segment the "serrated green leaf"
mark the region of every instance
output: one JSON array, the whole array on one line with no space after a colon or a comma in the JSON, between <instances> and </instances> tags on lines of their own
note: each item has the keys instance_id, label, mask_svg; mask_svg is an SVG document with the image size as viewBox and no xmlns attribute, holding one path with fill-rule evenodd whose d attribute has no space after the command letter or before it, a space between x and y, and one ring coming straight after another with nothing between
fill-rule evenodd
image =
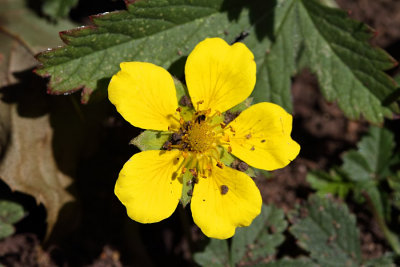
<instances>
[{"instance_id":1,"label":"serrated green leaf","mask_svg":"<svg viewBox=\"0 0 400 267\"><path fill-rule=\"evenodd\" d=\"M392 132L384 128L382 128L371 126L368 132L368 135L364 136L361 140L357 145L358 149L357 152L351 152L359 155L357 159L352 161L356 161L357 162L346 163L347 159L346 154L343 158L344 163L343 168L346 171L347 168L352 168L352 164L356 165L357 164L366 171L368 170L371 174L367 177L358 176L358 173L352 173L352 178L356 180L360 180L369 179L375 176L385 176L391 173L389 169L390 165L394 163L392 162L394 146L395 148L394 136Z\"/></svg>"},{"instance_id":2,"label":"serrated green leaf","mask_svg":"<svg viewBox=\"0 0 400 267\"><path fill-rule=\"evenodd\" d=\"M387 253L382 256L378 258L369 260L364 263L363 266L368 267L392 267L396 266L393 261L394 261L394 255L391 253Z\"/></svg>"},{"instance_id":3,"label":"serrated green leaf","mask_svg":"<svg viewBox=\"0 0 400 267\"><path fill-rule=\"evenodd\" d=\"M364 136L358 144L358 151L352 150L346 153L343 157L343 161L342 170L347 174L348 178L356 183L357 195L367 194L368 197L381 217L385 219L384 197L378 188L378 184L380 180L391 174L390 166L396 163L396 157L393 157L393 151L395 146L393 133L384 128L375 127L371 126L369 130L368 135Z\"/></svg>"},{"instance_id":4,"label":"serrated green leaf","mask_svg":"<svg viewBox=\"0 0 400 267\"><path fill-rule=\"evenodd\" d=\"M61 17L66 17L70 11L78 2L78 0L45 0L42 8L44 13L54 19L63 18Z\"/></svg>"},{"instance_id":5,"label":"serrated green leaf","mask_svg":"<svg viewBox=\"0 0 400 267\"><path fill-rule=\"evenodd\" d=\"M352 150L353 151L348 151L343 157L343 162L342 169L348 174L350 179L355 182L365 182L376 179L377 178L372 168L373 168L361 154L356 151Z\"/></svg>"},{"instance_id":6,"label":"serrated green leaf","mask_svg":"<svg viewBox=\"0 0 400 267\"><path fill-rule=\"evenodd\" d=\"M257 260L274 254L277 246L279 246L284 240L283 232L286 228L287 224L283 210L279 209L274 206L269 206L263 205L261 214L255 218L251 225L248 227L237 229L235 235L232 240L230 258L232 266L236 266L239 262L244 263L247 261L252 262ZM245 257L247 251L252 253L247 253L248 257Z\"/></svg>"},{"instance_id":7,"label":"serrated green leaf","mask_svg":"<svg viewBox=\"0 0 400 267\"><path fill-rule=\"evenodd\" d=\"M160 150L165 142L169 140L170 136L170 134L166 132L155 131L151 130L146 130L130 141L130 143L138 147L140 150L144 151L149 150Z\"/></svg>"},{"instance_id":8,"label":"serrated green leaf","mask_svg":"<svg viewBox=\"0 0 400 267\"><path fill-rule=\"evenodd\" d=\"M0 202L0 222L4 223L13 224L17 222L22 219L24 215L24 211L23 207L19 204L14 202L3 200L1 201Z\"/></svg>"},{"instance_id":9,"label":"serrated green leaf","mask_svg":"<svg viewBox=\"0 0 400 267\"><path fill-rule=\"evenodd\" d=\"M299 259L283 259L273 262L267 264L263 264L255 265L255 267L314 267L319 266L306 258L301 258Z\"/></svg>"},{"instance_id":10,"label":"serrated green leaf","mask_svg":"<svg viewBox=\"0 0 400 267\"><path fill-rule=\"evenodd\" d=\"M43 64L36 72L43 76L51 76L49 85L51 93L65 93L84 87L83 100L87 101L90 93L97 88L98 81L110 77L119 70L119 62L130 61L148 61L166 68L188 54L198 42L207 37L214 36L224 37L228 40L231 40L250 25L249 10L243 8L243 4L238 1L231 1L227 4L222 0L155 0L151 1L136 1L132 4L127 4L127 11L114 12L93 17L94 27L85 27L63 32L61 36L66 46L39 54L37 58ZM238 14L238 20L230 20L229 13ZM252 16L251 20L257 21L257 17Z\"/></svg>"},{"instance_id":11,"label":"serrated green leaf","mask_svg":"<svg viewBox=\"0 0 400 267\"><path fill-rule=\"evenodd\" d=\"M0 223L0 239L2 239L11 235L15 232L15 230L13 226L13 225L5 223Z\"/></svg>"},{"instance_id":12,"label":"serrated green leaf","mask_svg":"<svg viewBox=\"0 0 400 267\"><path fill-rule=\"evenodd\" d=\"M309 183L313 189L317 190L317 193L322 196L328 194L338 195L343 200L354 186L354 184L350 182L344 180L344 177L337 173L333 170L330 174L322 171L313 171L308 173L306 178Z\"/></svg>"},{"instance_id":13,"label":"serrated green leaf","mask_svg":"<svg viewBox=\"0 0 400 267\"><path fill-rule=\"evenodd\" d=\"M305 208L308 215L307 217L294 219L298 221L291 227L290 231L298 240L299 245L303 248L309 251L312 259L322 266L326 267L333 266L360 266L361 260L361 254L359 237L359 233L356 227L356 221L354 216L350 214L347 207L343 204L335 203L329 198L322 198L313 194Z\"/></svg>"},{"instance_id":14,"label":"serrated green leaf","mask_svg":"<svg viewBox=\"0 0 400 267\"><path fill-rule=\"evenodd\" d=\"M194 261L201 266L218 267L224 267L229 266L229 254L227 240L210 239L210 241L203 252L195 253L194 256Z\"/></svg>"},{"instance_id":15,"label":"serrated green leaf","mask_svg":"<svg viewBox=\"0 0 400 267\"><path fill-rule=\"evenodd\" d=\"M395 61L381 49L371 47L368 41L373 34L364 24L348 19L345 12L323 6L314 0L290 0L279 2L273 16L273 33L274 41L267 44L267 48L253 49L261 52L256 56L264 57L258 61L259 67L256 86L253 94L255 102L270 101L281 105L290 112L292 108L290 94L290 79L294 72L304 67L308 67L317 75L322 92L328 101L335 101L348 117L355 119L359 118L361 114L367 119L373 122L382 122L385 115L391 117L392 111L399 112L399 107L393 103L390 108L383 106L382 102L396 89L394 82L382 71L394 67Z\"/></svg>"}]
</instances>

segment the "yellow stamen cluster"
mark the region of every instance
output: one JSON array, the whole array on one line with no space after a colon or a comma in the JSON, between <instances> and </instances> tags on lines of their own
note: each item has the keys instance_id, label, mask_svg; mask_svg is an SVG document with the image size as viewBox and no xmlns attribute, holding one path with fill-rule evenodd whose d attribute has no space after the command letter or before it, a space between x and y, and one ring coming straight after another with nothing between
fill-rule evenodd
<instances>
[{"instance_id":1,"label":"yellow stamen cluster","mask_svg":"<svg viewBox=\"0 0 400 267\"><path fill-rule=\"evenodd\" d=\"M220 161L220 155L217 146L227 142L223 140L224 132L224 126L219 123L213 125L213 119L217 116L221 116L221 113L217 112L210 116L212 110L201 110L194 113L191 120L187 121L184 120L181 113L181 108L176 109L181 116L179 121L180 125L179 129L169 129L174 132L174 135L176 140L175 144L169 143L167 149L178 149L182 151L182 155L185 159L183 163L183 172L190 169L194 177L200 176L203 177L207 177L212 170L212 164L222 169L224 165Z\"/></svg>"},{"instance_id":2,"label":"yellow stamen cluster","mask_svg":"<svg viewBox=\"0 0 400 267\"><path fill-rule=\"evenodd\" d=\"M202 153L207 151L211 149L216 145L215 141L216 137L216 134L210 126L208 122L201 118L205 118L205 115L199 115L195 120L195 121L188 126L187 135L183 140L185 142L189 145L189 149L194 152Z\"/></svg>"}]
</instances>

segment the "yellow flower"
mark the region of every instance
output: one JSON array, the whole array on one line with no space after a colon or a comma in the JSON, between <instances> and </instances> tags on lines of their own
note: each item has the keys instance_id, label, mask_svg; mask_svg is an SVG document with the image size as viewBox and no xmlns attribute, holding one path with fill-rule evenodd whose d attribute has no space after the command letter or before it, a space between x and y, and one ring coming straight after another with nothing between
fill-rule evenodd
<instances>
[{"instance_id":1,"label":"yellow flower","mask_svg":"<svg viewBox=\"0 0 400 267\"><path fill-rule=\"evenodd\" d=\"M177 207L182 193L182 173L190 170L196 177L191 203L191 210L194 221L208 237L223 239L233 236L237 227L250 225L252 221L261 211L262 199L259 191L252 179L245 173L223 165L220 161L221 149L227 151L255 168L270 170L281 168L290 163L299 153L300 147L290 136L292 125L292 116L277 105L265 102L256 104L241 112L239 116L226 125L222 123L215 123L222 113L245 100L252 92L256 79L256 66L252 52L243 43L236 43L231 46L219 38L209 38L199 43L188 57L185 68L186 82L189 94L194 107L191 117L183 116L178 104L173 77L164 69L151 63L137 62L125 62L120 64L121 70L112 77L108 90L110 100L125 119L133 125L140 128L174 133L181 141L165 150L148 150L136 154L128 160L121 171L115 187L115 193L121 202L126 206L129 217L141 223L154 223L169 217Z\"/></svg>"}]
</instances>

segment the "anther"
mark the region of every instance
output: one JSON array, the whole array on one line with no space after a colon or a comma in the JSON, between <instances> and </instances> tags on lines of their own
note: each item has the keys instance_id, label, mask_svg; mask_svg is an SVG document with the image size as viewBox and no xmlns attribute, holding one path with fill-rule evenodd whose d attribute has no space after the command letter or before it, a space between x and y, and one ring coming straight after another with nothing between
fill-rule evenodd
<instances>
[{"instance_id":1,"label":"anther","mask_svg":"<svg viewBox=\"0 0 400 267\"><path fill-rule=\"evenodd\" d=\"M220 190L221 194L223 195L227 194L227 193L229 190L228 186L224 185L221 185Z\"/></svg>"},{"instance_id":2,"label":"anther","mask_svg":"<svg viewBox=\"0 0 400 267\"><path fill-rule=\"evenodd\" d=\"M245 136L247 138L245 139L250 139L252 135L250 133Z\"/></svg>"},{"instance_id":3,"label":"anther","mask_svg":"<svg viewBox=\"0 0 400 267\"><path fill-rule=\"evenodd\" d=\"M193 169L189 169L190 173L194 176L192 177L197 177L198 173L197 175L197 171L196 168L191 168Z\"/></svg>"},{"instance_id":4,"label":"anther","mask_svg":"<svg viewBox=\"0 0 400 267\"><path fill-rule=\"evenodd\" d=\"M230 154L232 151L232 147L230 146L228 146L228 150L227 150Z\"/></svg>"},{"instance_id":5,"label":"anther","mask_svg":"<svg viewBox=\"0 0 400 267\"><path fill-rule=\"evenodd\" d=\"M224 166L222 162L218 161L216 165L218 167L222 169L223 169L223 165Z\"/></svg>"},{"instance_id":6,"label":"anther","mask_svg":"<svg viewBox=\"0 0 400 267\"><path fill-rule=\"evenodd\" d=\"M182 174L186 173L187 168L185 167L183 167L182 170Z\"/></svg>"},{"instance_id":7,"label":"anther","mask_svg":"<svg viewBox=\"0 0 400 267\"><path fill-rule=\"evenodd\" d=\"M178 112L181 112L182 111L181 107L179 107L175 110Z\"/></svg>"}]
</instances>

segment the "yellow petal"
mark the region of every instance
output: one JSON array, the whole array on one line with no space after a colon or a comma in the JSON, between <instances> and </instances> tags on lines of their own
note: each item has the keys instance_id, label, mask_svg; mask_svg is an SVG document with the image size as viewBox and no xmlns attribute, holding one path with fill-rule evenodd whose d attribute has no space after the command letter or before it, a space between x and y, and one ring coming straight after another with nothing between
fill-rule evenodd
<instances>
[{"instance_id":1,"label":"yellow petal","mask_svg":"<svg viewBox=\"0 0 400 267\"><path fill-rule=\"evenodd\" d=\"M292 116L279 106L272 103L263 102L254 105L245 110L227 126L230 143L232 149L231 153L252 166L260 169L269 170L273 170L281 168L290 163L298 154L300 150L300 146L290 136L292 128ZM229 126L232 126L234 132L229 130Z\"/></svg>"},{"instance_id":2,"label":"yellow petal","mask_svg":"<svg viewBox=\"0 0 400 267\"><path fill-rule=\"evenodd\" d=\"M119 113L129 122L133 125L140 128L164 131L168 130L168 126L178 125L177 120L172 117L177 118L176 110L178 106L175 87L172 77L165 69L150 63L140 62L124 62L120 64L121 70L117 74L112 77L108 89L109 99L116 107Z\"/></svg>"},{"instance_id":3,"label":"yellow petal","mask_svg":"<svg viewBox=\"0 0 400 267\"><path fill-rule=\"evenodd\" d=\"M183 159L179 151L175 150L169 151L163 151L149 150L134 155L124 166L120 173L115 186L115 193L121 202L125 205L129 217L134 220L141 223L151 223L158 222L170 216L176 208L180 199L182 190L182 182L177 178L178 168Z\"/></svg>"},{"instance_id":4,"label":"yellow petal","mask_svg":"<svg viewBox=\"0 0 400 267\"><path fill-rule=\"evenodd\" d=\"M256 66L252 52L242 43L236 43L230 46L223 40L219 38L210 38L203 41L198 44L188 57L185 68L186 81L189 93L196 109L197 107L196 102L203 101L205 102L198 107L202 110L212 109L223 112L240 103L250 95L254 87L256 79Z\"/></svg>"},{"instance_id":5,"label":"yellow petal","mask_svg":"<svg viewBox=\"0 0 400 267\"><path fill-rule=\"evenodd\" d=\"M199 177L199 183L195 184L191 204L192 215L195 223L199 226L205 235L212 238L225 239L234 235L236 226L237 227L250 225L254 218L261 213L261 209L262 201L260 193L253 180L244 173L228 167L221 169L216 167L213 171L211 176L205 178ZM222 186L226 186L225 190Z\"/></svg>"}]
</instances>

